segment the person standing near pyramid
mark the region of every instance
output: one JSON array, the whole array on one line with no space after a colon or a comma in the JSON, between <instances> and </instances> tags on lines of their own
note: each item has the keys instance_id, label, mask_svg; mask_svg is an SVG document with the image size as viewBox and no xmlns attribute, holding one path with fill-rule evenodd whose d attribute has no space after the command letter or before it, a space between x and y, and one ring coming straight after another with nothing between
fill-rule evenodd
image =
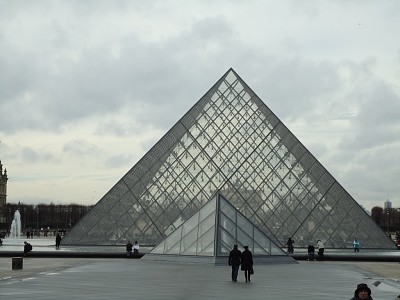
<instances>
[{"instance_id":1,"label":"person standing near pyramid","mask_svg":"<svg viewBox=\"0 0 400 300\"><path fill-rule=\"evenodd\" d=\"M139 245L137 241L135 241L133 247L133 254L135 257L139 255Z\"/></svg>"},{"instance_id":2,"label":"person standing near pyramid","mask_svg":"<svg viewBox=\"0 0 400 300\"><path fill-rule=\"evenodd\" d=\"M241 263L241 252L242 251L238 250L238 245L236 244L235 243L232 251L231 249L228 260L228 265L232 267L232 273L231 275L232 281L236 282L237 280L239 267Z\"/></svg>"},{"instance_id":3,"label":"person standing near pyramid","mask_svg":"<svg viewBox=\"0 0 400 300\"><path fill-rule=\"evenodd\" d=\"M357 238L355 238L353 242L354 253L355 252L359 252L360 243L359 242Z\"/></svg>"},{"instance_id":4,"label":"person standing near pyramid","mask_svg":"<svg viewBox=\"0 0 400 300\"><path fill-rule=\"evenodd\" d=\"M287 245L287 250L288 254L293 254L294 252L294 248L293 243L294 245L294 240L290 237L289 236L287 243L284 245Z\"/></svg>"},{"instance_id":5,"label":"person standing near pyramid","mask_svg":"<svg viewBox=\"0 0 400 300\"><path fill-rule=\"evenodd\" d=\"M313 261L314 259L315 252L315 248L313 244L311 242L308 247L308 260L311 261L309 260Z\"/></svg>"},{"instance_id":6,"label":"person standing near pyramid","mask_svg":"<svg viewBox=\"0 0 400 300\"><path fill-rule=\"evenodd\" d=\"M133 243L132 245L131 241L127 241L129 242L126 244L126 251L127 257L131 257L132 255Z\"/></svg>"},{"instance_id":7,"label":"person standing near pyramid","mask_svg":"<svg viewBox=\"0 0 400 300\"><path fill-rule=\"evenodd\" d=\"M322 259L324 255L324 243L320 240L317 241L318 251L319 249L318 254L319 258Z\"/></svg>"},{"instance_id":8,"label":"person standing near pyramid","mask_svg":"<svg viewBox=\"0 0 400 300\"><path fill-rule=\"evenodd\" d=\"M61 237L59 233L57 233L56 238L56 243L55 244L57 249L59 249L61 240Z\"/></svg>"}]
</instances>

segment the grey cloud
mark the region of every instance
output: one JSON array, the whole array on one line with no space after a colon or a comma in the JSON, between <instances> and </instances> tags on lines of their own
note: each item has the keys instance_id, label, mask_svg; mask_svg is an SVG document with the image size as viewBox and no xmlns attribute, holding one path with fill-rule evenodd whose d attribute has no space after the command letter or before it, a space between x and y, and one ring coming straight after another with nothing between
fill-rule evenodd
<instances>
[{"instance_id":1,"label":"grey cloud","mask_svg":"<svg viewBox=\"0 0 400 300\"><path fill-rule=\"evenodd\" d=\"M81 139L75 139L77 140L72 140L66 143L63 147L63 152L66 153L79 156L82 155L94 155L98 153L99 153L100 149L95 145L91 143Z\"/></svg>"},{"instance_id":2,"label":"grey cloud","mask_svg":"<svg viewBox=\"0 0 400 300\"><path fill-rule=\"evenodd\" d=\"M341 85L340 79L337 70L337 66L328 62L317 62L309 61L297 58L285 61L280 61L269 66L265 69L264 81L265 85L263 90L270 95L271 102L276 108L277 114L283 118L291 116L292 120L315 116L315 109L325 100L324 105L328 106L330 103L326 101L328 93L334 93Z\"/></svg>"},{"instance_id":3,"label":"grey cloud","mask_svg":"<svg viewBox=\"0 0 400 300\"><path fill-rule=\"evenodd\" d=\"M380 145L396 143L398 137L398 133L400 129L400 97L390 87L378 82L371 82L369 88L364 88L360 106L357 117L351 119L352 129L348 135L344 137L339 146L345 148L348 147L354 149L372 148Z\"/></svg>"},{"instance_id":4,"label":"grey cloud","mask_svg":"<svg viewBox=\"0 0 400 300\"><path fill-rule=\"evenodd\" d=\"M249 47L237 38L232 26L223 16L200 19L187 31L183 31L179 35L158 43L146 43L133 36L126 36L118 58L113 57L110 46L103 45L81 51L78 60L71 59L60 50L60 59L50 61L43 56L31 62L35 65L43 65L43 71L34 91L26 87L25 92L32 93L32 109L29 114L22 110L23 122L16 116L11 117L10 123L19 128L40 126L48 130L58 129L65 122L76 121L91 115L109 113L117 110L128 102L144 103L148 111L134 116L138 122L146 122L151 116L155 126L166 128L171 127L207 90L231 65L241 74L251 74L243 77L258 92L257 85L252 84L259 81L261 92L267 95L271 105L276 106L278 115L286 118L296 109L298 117L311 114L313 106L318 100L317 95L331 91L337 86L338 82L335 66L328 63L315 63L300 59L292 59L284 62L273 55L265 54ZM53 29L60 32L59 36L67 35L60 29ZM15 106L11 105L9 111L16 110ZM296 101L301 105L293 105L292 101ZM216 66L211 61L220 61ZM192 80L186 79L189 72ZM116 45L123 41L115 40Z\"/></svg>"},{"instance_id":5,"label":"grey cloud","mask_svg":"<svg viewBox=\"0 0 400 300\"><path fill-rule=\"evenodd\" d=\"M53 161L54 159L53 155L45 151L38 151L30 147L22 147L20 151L20 155L23 162L26 163L32 164L33 163L42 162Z\"/></svg>"},{"instance_id":6,"label":"grey cloud","mask_svg":"<svg viewBox=\"0 0 400 300\"><path fill-rule=\"evenodd\" d=\"M105 167L112 168L119 168L123 166L128 167L131 165L132 167L134 163L133 162L132 157L125 155L115 155L110 157L104 162Z\"/></svg>"},{"instance_id":7,"label":"grey cloud","mask_svg":"<svg viewBox=\"0 0 400 300\"><path fill-rule=\"evenodd\" d=\"M0 118L0 123L2 130L9 132L24 128L40 128L46 130L57 130L63 123L81 119L93 114L113 111L129 100L137 101L135 95L140 88L140 80L135 79L135 74L146 81L146 72L140 72L146 68L147 62L154 61L152 54L157 56L161 53L152 51L151 46L136 40L134 36L129 38L130 49L134 50L121 60L115 59L112 55L110 48L113 42L117 43L126 41L110 40L111 44L99 44L95 46L88 43L87 47L77 44L80 40L85 42L85 34L90 34L83 25L96 27L96 23L82 24L84 18L78 21L69 9L74 9L69 7L64 11L52 2L48 2L48 10L45 17L41 14L45 13L31 6L22 7L17 4L12 8L7 7L8 11L18 10L21 23L14 23L9 19L11 25L23 30L22 34L32 33L33 37L28 37L25 48L16 48L18 43L10 37L0 36L4 45L0 50L0 109L9 116L7 122ZM103 4L96 3L97 8L106 9ZM32 29L26 27L29 22L34 24ZM66 21L66 15L74 16L70 20ZM23 16L29 17L25 23ZM90 17L96 17L96 12ZM4 18L2 23L6 24ZM149 74L149 78L154 77Z\"/></svg>"},{"instance_id":8,"label":"grey cloud","mask_svg":"<svg viewBox=\"0 0 400 300\"><path fill-rule=\"evenodd\" d=\"M352 188L357 189L357 193L366 199L385 200L378 198L384 196L396 197L397 185L397 180L398 166L400 162L399 156L394 154L400 150L400 146L393 146L391 147L380 147L374 150L359 152L358 151L352 162L352 168L345 172L341 172L341 177L346 184ZM367 194L372 192L372 195ZM381 170L385 170L382 173Z\"/></svg>"},{"instance_id":9,"label":"grey cloud","mask_svg":"<svg viewBox=\"0 0 400 300\"><path fill-rule=\"evenodd\" d=\"M99 123L94 133L98 135L111 134L109 135L120 136L130 136L134 134L134 133L138 131L138 129L130 124L123 123L122 121L117 118L114 119L109 121L107 121L99 122Z\"/></svg>"}]
</instances>

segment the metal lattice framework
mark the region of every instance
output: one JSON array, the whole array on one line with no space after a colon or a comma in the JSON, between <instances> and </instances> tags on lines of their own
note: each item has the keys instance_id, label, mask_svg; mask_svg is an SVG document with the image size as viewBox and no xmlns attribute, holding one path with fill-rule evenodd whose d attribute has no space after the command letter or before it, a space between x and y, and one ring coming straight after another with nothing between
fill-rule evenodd
<instances>
[{"instance_id":1,"label":"metal lattice framework","mask_svg":"<svg viewBox=\"0 0 400 300\"><path fill-rule=\"evenodd\" d=\"M275 244L260 230L243 215L221 194L218 193L188 220L181 225L163 241L152 250L149 254L164 254L181 255L204 256L229 256L233 244L238 244L239 248L243 249L247 245L254 255L286 255L279 246Z\"/></svg>"},{"instance_id":2,"label":"metal lattice framework","mask_svg":"<svg viewBox=\"0 0 400 300\"><path fill-rule=\"evenodd\" d=\"M142 159L109 190L83 219L65 237L61 243L68 245L98 245L123 244L132 239L139 240L141 244L156 245L198 211L219 189L237 209L277 244L284 244L288 237L293 237L299 248L319 239L325 242L326 247L345 248L351 247L356 236L364 248L394 248L393 243L349 194L331 175L231 68L160 140Z\"/></svg>"}]
</instances>

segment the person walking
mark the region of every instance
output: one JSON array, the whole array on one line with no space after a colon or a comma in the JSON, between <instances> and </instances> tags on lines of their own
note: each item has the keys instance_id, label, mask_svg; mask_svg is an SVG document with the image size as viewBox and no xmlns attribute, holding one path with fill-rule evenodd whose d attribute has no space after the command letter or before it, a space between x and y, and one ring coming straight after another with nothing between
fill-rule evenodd
<instances>
[{"instance_id":1,"label":"person walking","mask_svg":"<svg viewBox=\"0 0 400 300\"><path fill-rule=\"evenodd\" d=\"M238 273L239 267L241 263L241 252L238 248L238 244L234 244L233 248L230 252L228 260L228 265L232 267L231 277L232 281L237 282Z\"/></svg>"},{"instance_id":2,"label":"person walking","mask_svg":"<svg viewBox=\"0 0 400 300\"><path fill-rule=\"evenodd\" d=\"M57 233L55 243L56 241L56 249L59 249L61 240L61 237L59 233Z\"/></svg>"},{"instance_id":3,"label":"person walking","mask_svg":"<svg viewBox=\"0 0 400 300\"><path fill-rule=\"evenodd\" d=\"M373 298L371 296L371 289L364 283L362 283L357 285L357 288L354 293L354 297L349 300L373 300Z\"/></svg>"},{"instance_id":4,"label":"person walking","mask_svg":"<svg viewBox=\"0 0 400 300\"><path fill-rule=\"evenodd\" d=\"M353 242L354 253L355 252L359 252L360 243L359 242L357 238L355 238Z\"/></svg>"},{"instance_id":5,"label":"person walking","mask_svg":"<svg viewBox=\"0 0 400 300\"><path fill-rule=\"evenodd\" d=\"M251 271L253 268L253 260L252 253L248 248L248 246L244 246L244 250L241 255L241 270L244 271L245 275L246 282L250 282Z\"/></svg>"}]
</instances>

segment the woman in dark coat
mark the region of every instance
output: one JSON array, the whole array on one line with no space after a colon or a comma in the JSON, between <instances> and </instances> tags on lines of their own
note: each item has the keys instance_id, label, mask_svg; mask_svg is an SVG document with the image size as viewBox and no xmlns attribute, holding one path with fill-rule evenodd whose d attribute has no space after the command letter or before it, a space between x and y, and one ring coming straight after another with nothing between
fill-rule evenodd
<instances>
[{"instance_id":1,"label":"woman in dark coat","mask_svg":"<svg viewBox=\"0 0 400 300\"><path fill-rule=\"evenodd\" d=\"M250 282L250 271L253 267L253 259L251 251L248 248L248 246L244 246L244 250L241 255L241 270L245 272L245 276L246 282Z\"/></svg>"}]
</instances>

